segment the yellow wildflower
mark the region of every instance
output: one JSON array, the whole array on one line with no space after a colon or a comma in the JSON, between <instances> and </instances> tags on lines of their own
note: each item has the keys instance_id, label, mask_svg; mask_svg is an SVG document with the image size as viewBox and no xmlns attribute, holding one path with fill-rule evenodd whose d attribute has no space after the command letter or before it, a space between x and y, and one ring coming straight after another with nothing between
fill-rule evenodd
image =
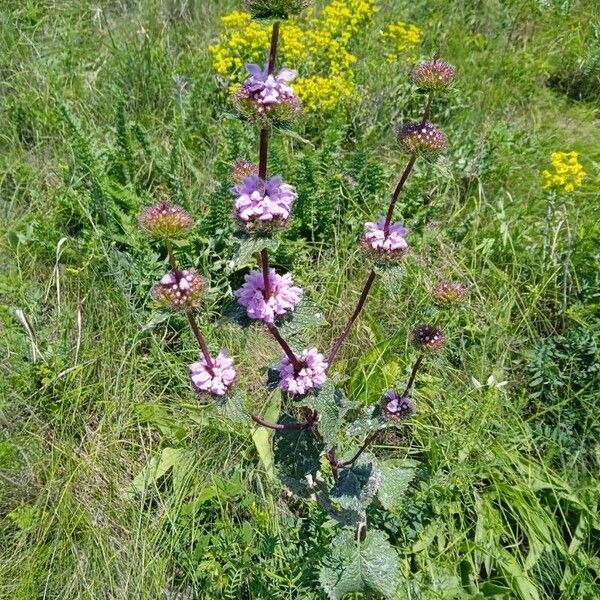
<instances>
[{"instance_id":1,"label":"yellow wildflower","mask_svg":"<svg viewBox=\"0 0 600 600\"><path fill-rule=\"evenodd\" d=\"M550 157L550 161L552 166L552 170L547 169L543 171L543 188L548 189L562 190L567 193L571 193L581 186L586 175L581 164L578 159L578 153L573 151L571 152L553 152Z\"/></svg>"},{"instance_id":2,"label":"yellow wildflower","mask_svg":"<svg viewBox=\"0 0 600 600\"><path fill-rule=\"evenodd\" d=\"M400 21L389 25L381 32L381 40L388 49L387 58L388 62L395 62L402 58L409 61L413 61L417 58L415 51L421 42L423 34L422 30L415 25L409 24Z\"/></svg>"}]
</instances>

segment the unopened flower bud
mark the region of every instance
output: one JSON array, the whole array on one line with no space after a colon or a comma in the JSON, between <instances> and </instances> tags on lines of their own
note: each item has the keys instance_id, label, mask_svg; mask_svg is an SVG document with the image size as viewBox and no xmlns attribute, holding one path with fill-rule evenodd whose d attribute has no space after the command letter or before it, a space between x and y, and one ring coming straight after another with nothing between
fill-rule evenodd
<instances>
[{"instance_id":1,"label":"unopened flower bud","mask_svg":"<svg viewBox=\"0 0 600 600\"><path fill-rule=\"evenodd\" d=\"M431 123L410 122L402 125L398 131L398 139L404 151L410 154L415 154L423 156L432 156L438 154L446 147L447 143L446 136Z\"/></svg>"},{"instance_id":2,"label":"unopened flower bud","mask_svg":"<svg viewBox=\"0 0 600 600\"><path fill-rule=\"evenodd\" d=\"M279 387L283 390L295 395L302 395L312 390L321 388L327 379L326 372L328 365L323 355L315 348L304 350L297 358L300 368L297 373L292 363L287 356L281 361L279 366L280 380Z\"/></svg>"},{"instance_id":3,"label":"unopened flower bud","mask_svg":"<svg viewBox=\"0 0 600 600\"><path fill-rule=\"evenodd\" d=\"M279 176L269 179L266 183L257 176L251 176L245 178L241 184L233 188L232 192L236 197L234 205L234 216L248 232L267 231L286 225L290 219L292 207L298 195L292 186L285 184Z\"/></svg>"},{"instance_id":4,"label":"unopened flower bud","mask_svg":"<svg viewBox=\"0 0 600 600\"><path fill-rule=\"evenodd\" d=\"M143 210L139 218L140 226L151 235L162 238L176 238L186 234L193 227L193 221L186 211L165 201L164 201Z\"/></svg>"},{"instance_id":5,"label":"unopened flower bud","mask_svg":"<svg viewBox=\"0 0 600 600\"><path fill-rule=\"evenodd\" d=\"M399 223L390 223L387 228L385 227L386 217L381 217L376 223L370 222L365 224L365 232L361 240L361 244L371 257L379 261L389 262L402 256L407 252L408 246L405 237L410 231Z\"/></svg>"},{"instance_id":6,"label":"unopened flower bud","mask_svg":"<svg viewBox=\"0 0 600 600\"><path fill-rule=\"evenodd\" d=\"M413 329L411 336L411 340L414 346L419 350L425 352L434 352L440 350L445 345L445 336L441 329L430 325L419 325Z\"/></svg>"},{"instance_id":7,"label":"unopened flower bud","mask_svg":"<svg viewBox=\"0 0 600 600\"><path fill-rule=\"evenodd\" d=\"M272 19L284 19L289 16L298 14L310 4L310 0L244 0L243 4L247 10L251 13L253 17L261 19L265 18Z\"/></svg>"},{"instance_id":8,"label":"unopened flower bud","mask_svg":"<svg viewBox=\"0 0 600 600\"><path fill-rule=\"evenodd\" d=\"M302 105L294 91L288 84L295 79L297 72L289 69L283 69L277 74L269 74L267 69L255 64L247 64L246 68L250 76L235 93L234 99L241 113L249 119L257 121L262 127L266 127L271 122L289 122L302 112Z\"/></svg>"},{"instance_id":9,"label":"unopened flower bud","mask_svg":"<svg viewBox=\"0 0 600 600\"><path fill-rule=\"evenodd\" d=\"M461 302L467 296L467 290L460 282L440 282L433 288L432 293L433 298L438 304L445 305L453 304Z\"/></svg>"},{"instance_id":10,"label":"unopened flower bud","mask_svg":"<svg viewBox=\"0 0 600 600\"><path fill-rule=\"evenodd\" d=\"M383 414L387 420L402 421L414 414L416 407L414 402L409 396L402 396L398 393L394 391L388 391L382 396L382 401Z\"/></svg>"},{"instance_id":11,"label":"unopened flower bud","mask_svg":"<svg viewBox=\"0 0 600 600\"><path fill-rule=\"evenodd\" d=\"M424 90L431 91L438 91L447 89L453 83L456 73L455 68L443 60L436 59L423 63L419 65L414 69L412 77L415 84Z\"/></svg>"},{"instance_id":12,"label":"unopened flower bud","mask_svg":"<svg viewBox=\"0 0 600 600\"><path fill-rule=\"evenodd\" d=\"M231 178L234 183L239 184L247 177L254 176L258 176L258 166L254 163L249 162L242 159L237 159L234 163L231 170Z\"/></svg>"},{"instance_id":13,"label":"unopened flower bud","mask_svg":"<svg viewBox=\"0 0 600 600\"><path fill-rule=\"evenodd\" d=\"M190 378L195 389L199 393L208 393L214 396L224 396L234 383L236 378L236 372L233 366L233 360L225 351L221 351L216 358L212 358L212 367L209 367L205 357L201 357L199 361L189 365Z\"/></svg>"},{"instance_id":14,"label":"unopened flower bud","mask_svg":"<svg viewBox=\"0 0 600 600\"><path fill-rule=\"evenodd\" d=\"M174 310L184 310L198 307L207 285L206 279L197 273L195 269L191 268L178 271L170 271L153 287L152 295L156 301Z\"/></svg>"}]
</instances>

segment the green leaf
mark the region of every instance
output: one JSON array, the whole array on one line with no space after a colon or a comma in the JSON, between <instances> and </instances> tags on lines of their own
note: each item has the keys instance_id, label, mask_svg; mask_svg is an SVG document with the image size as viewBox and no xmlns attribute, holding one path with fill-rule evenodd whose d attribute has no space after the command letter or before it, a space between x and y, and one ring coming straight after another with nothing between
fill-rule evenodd
<instances>
[{"instance_id":1,"label":"green leaf","mask_svg":"<svg viewBox=\"0 0 600 600\"><path fill-rule=\"evenodd\" d=\"M298 406L306 406L320 413L320 419L318 425L320 431L327 449L331 448L334 444L341 427L344 421L344 417L349 408L350 404L341 391L336 389L332 381L328 380L322 388L315 394L310 394L306 396L299 402Z\"/></svg>"},{"instance_id":2,"label":"green leaf","mask_svg":"<svg viewBox=\"0 0 600 600\"><path fill-rule=\"evenodd\" d=\"M381 480L381 474L377 466L373 460L368 458L363 455L355 464L347 468L343 468L340 472L337 480L331 491L330 496L331 500L343 508L352 510L359 511L368 505L377 492L379 488Z\"/></svg>"},{"instance_id":3,"label":"green leaf","mask_svg":"<svg viewBox=\"0 0 600 600\"><path fill-rule=\"evenodd\" d=\"M125 491L126 497L132 497L145 491L150 485L154 484L169 471L178 467L184 464L186 459L189 455L191 451L181 448L175 448L169 447L163 449L159 455L152 458L143 468L130 485Z\"/></svg>"},{"instance_id":4,"label":"green leaf","mask_svg":"<svg viewBox=\"0 0 600 600\"><path fill-rule=\"evenodd\" d=\"M237 389L221 398L217 398L216 405L217 411L222 415L231 420L240 423L248 421L248 412L245 407L246 397L246 391L244 390Z\"/></svg>"},{"instance_id":5,"label":"green leaf","mask_svg":"<svg viewBox=\"0 0 600 600\"><path fill-rule=\"evenodd\" d=\"M391 426L393 423L389 422L384 418L382 409L379 403L368 407L357 417L353 420L351 424L346 430L346 435L350 437L358 436L359 437L363 437L371 433Z\"/></svg>"},{"instance_id":6,"label":"green leaf","mask_svg":"<svg viewBox=\"0 0 600 600\"><path fill-rule=\"evenodd\" d=\"M343 530L333 541L329 553L326 557L322 566L319 579L324 590L331 600L342 600L348 593L359 592L376 594L384 598L389 599L393 597L399 584L400 574L396 552L389 543L382 531L369 531L363 542L357 542L352 532Z\"/></svg>"},{"instance_id":7,"label":"green leaf","mask_svg":"<svg viewBox=\"0 0 600 600\"><path fill-rule=\"evenodd\" d=\"M301 336L310 329L323 326L327 324L326 320L321 309L313 302L304 297L295 308L293 312L278 323L279 330L282 336L287 339L297 336Z\"/></svg>"},{"instance_id":8,"label":"green leaf","mask_svg":"<svg viewBox=\"0 0 600 600\"><path fill-rule=\"evenodd\" d=\"M279 476L282 482L293 492L300 496L306 496L310 490L309 480L313 483L320 468L320 458L324 448L323 444L317 439L312 429L295 430L277 431L274 437L275 459ZM279 422L286 423L294 422L290 417L284 417Z\"/></svg>"},{"instance_id":9,"label":"green leaf","mask_svg":"<svg viewBox=\"0 0 600 600\"><path fill-rule=\"evenodd\" d=\"M179 441L186 437L188 430L162 406L157 404L145 403L140 403L134 406L134 412L138 415L140 422L149 424L155 427L164 435L173 437Z\"/></svg>"},{"instance_id":10,"label":"green leaf","mask_svg":"<svg viewBox=\"0 0 600 600\"><path fill-rule=\"evenodd\" d=\"M252 436L255 445L260 459L267 474L271 477L274 475L274 467L273 452L271 447L270 434L270 430L263 427L257 427ZM267 409L264 413L264 419L271 422L276 422L280 413L281 399L281 393L277 390L272 393Z\"/></svg>"},{"instance_id":11,"label":"green leaf","mask_svg":"<svg viewBox=\"0 0 600 600\"><path fill-rule=\"evenodd\" d=\"M410 483L414 477L415 473L414 469L391 466L387 464L380 465L381 481L377 494L382 506L387 510L394 510L400 508L406 492Z\"/></svg>"},{"instance_id":12,"label":"green leaf","mask_svg":"<svg viewBox=\"0 0 600 600\"><path fill-rule=\"evenodd\" d=\"M279 240L271 237L263 236L257 236L244 235L240 237L240 244L232 259L233 265L232 269L233 271L242 269L254 263L254 256L259 253L265 248L271 251L275 251L279 245Z\"/></svg>"}]
</instances>

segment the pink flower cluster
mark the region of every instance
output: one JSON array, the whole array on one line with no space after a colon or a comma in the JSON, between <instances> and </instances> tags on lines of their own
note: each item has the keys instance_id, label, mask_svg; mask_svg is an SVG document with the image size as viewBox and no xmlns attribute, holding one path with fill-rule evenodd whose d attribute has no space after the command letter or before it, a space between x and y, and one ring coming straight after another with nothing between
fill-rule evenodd
<instances>
[{"instance_id":1,"label":"pink flower cluster","mask_svg":"<svg viewBox=\"0 0 600 600\"><path fill-rule=\"evenodd\" d=\"M410 154L431 155L439 153L446 147L447 143L445 135L431 123L409 122L401 126L398 131L398 138L405 152Z\"/></svg>"},{"instance_id":2,"label":"pink flower cluster","mask_svg":"<svg viewBox=\"0 0 600 600\"><path fill-rule=\"evenodd\" d=\"M268 73L267 67L263 68L255 64L247 64L246 68L250 76L243 84L236 94L236 98L243 109L259 119L270 117L280 120L290 120L293 116L301 111L301 104L293 89L288 84L295 79L297 72L289 69L283 69L276 75Z\"/></svg>"},{"instance_id":3,"label":"pink flower cluster","mask_svg":"<svg viewBox=\"0 0 600 600\"><path fill-rule=\"evenodd\" d=\"M303 351L298 358L301 367L296 374L293 364L287 356L281 361L279 366L280 380L279 386L282 390L287 391L294 395L301 395L305 394L311 390L321 388L326 380L326 371L328 365L323 356L316 348L312 348Z\"/></svg>"},{"instance_id":4,"label":"pink flower cluster","mask_svg":"<svg viewBox=\"0 0 600 600\"><path fill-rule=\"evenodd\" d=\"M206 392L216 396L221 396L225 395L234 382L236 377L236 372L233 366L233 360L225 351L221 351L216 358L212 359L213 365L210 369L204 356L199 361L189 365L190 378L197 392Z\"/></svg>"},{"instance_id":5,"label":"pink flower cluster","mask_svg":"<svg viewBox=\"0 0 600 600\"><path fill-rule=\"evenodd\" d=\"M245 282L241 288L234 292L239 304L245 308L249 318L256 319L272 324L276 318L292 311L301 299L302 290L294 285L290 274L280 275L276 273L275 269L270 268L269 273L269 298L265 301L263 272L254 271L245 275Z\"/></svg>"},{"instance_id":6,"label":"pink flower cluster","mask_svg":"<svg viewBox=\"0 0 600 600\"><path fill-rule=\"evenodd\" d=\"M197 307L199 304L207 284L206 279L199 275L195 269L191 268L180 271L173 270L167 273L153 288L152 295L157 302L167 305L173 309L180 310Z\"/></svg>"},{"instance_id":7,"label":"pink flower cluster","mask_svg":"<svg viewBox=\"0 0 600 600\"><path fill-rule=\"evenodd\" d=\"M428 90L443 90L449 87L455 78L456 72L455 68L447 62L435 58L434 60L420 64L413 70L413 79L414 83L423 89Z\"/></svg>"},{"instance_id":8,"label":"pink flower cluster","mask_svg":"<svg viewBox=\"0 0 600 600\"><path fill-rule=\"evenodd\" d=\"M247 230L251 230L262 225L282 224L289 220L292 208L297 196L294 188L288 184L283 183L282 178L278 176L271 178L266 183L257 176L244 177L241 184L234 187L231 192L236 196L234 207L235 217L244 225Z\"/></svg>"},{"instance_id":9,"label":"pink flower cluster","mask_svg":"<svg viewBox=\"0 0 600 600\"><path fill-rule=\"evenodd\" d=\"M147 232L158 237L163 237L167 238L180 236L186 233L192 228L193 222L191 218L182 208L173 205L168 202L164 201L147 208L141 214L139 218L140 226Z\"/></svg>"},{"instance_id":10,"label":"pink flower cluster","mask_svg":"<svg viewBox=\"0 0 600 600\"><path fill-rule=\"evenodd\" d=\"M371 222L365 223L365 232L362 238L361 243L366 250L375 252L379 255L384 255L390 257L394 257L405 253L408 247L405 237L410 231L399 223L391 223L386 233L385 228L386 217L381 217L376 223Z\"/></svg>"}]
</instances>

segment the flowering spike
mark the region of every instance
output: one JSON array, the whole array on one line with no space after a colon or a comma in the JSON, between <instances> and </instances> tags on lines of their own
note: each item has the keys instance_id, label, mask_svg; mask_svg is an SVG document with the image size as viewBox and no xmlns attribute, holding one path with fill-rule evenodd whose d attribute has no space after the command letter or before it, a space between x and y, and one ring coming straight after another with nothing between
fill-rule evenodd
<instances>
[{"instance_id":1,"label":"flowering spike","mask_svg":"<svg viewBox=\"0 0 600 600\"><path fill-rule=\"evenodd\" d=\"M293 365L287 356L280 362L279 366L280 380L279 387L283 390L295 395L302 395L312 390L321 388L326 380L326 370L328 365L323 356L316 348L305 349L297 358L299 363L300 369L296 372Z\"/></svg>"},{"instance_id":2,"label":"flowering spike","mask_svg":"<svg viewBox=\"0 0 600 600\"><path fill-rule=\"evenodd\" d=\"M411 340L414 346L419 350L425 352L434 352L440 350L445 345L445 336L441 329L431 325L418 325L411 333Z\"/></svg>"},{"instance_id":3,"label":"flowering spike","mask_svg":"<svg viewBox=\"0 0 600 600\"><path fill-rule=\"evenodd\" d=\"M361 245L369 254L378 259L391 260L398 258L404 255L408 249L408 246L405 237L410 231L399 223L390 224L386 231L385 223L387 218L381 217L376 223L372 222L365 223L365 232L361 240Z\"/></svg>"},{"instance_id":4,"label":"flowering spike","mask_svg":"<svg viewBox=\"0 0 600 600\"><path fill-rule=\"evenodd\" d=\"M234 204L234 213L236 218L244 227L248 231L271 229L275 226L286 225L290 217L293 204L297 198L297 194L292 186L285 184L279 176L269 179L266 183L257 176L245 177L242 183L232 189L232 193L237 197Z\"/></svg>"},{"instance_id":5,"label":"flowering spike","mask_svg":"<svg viewBox=\"0 0 600 600\"><path fill-rule=\"evenodd\" d=\"M302 110L301 104L293 89L288 85L297 75L296 71L284 69L277 74L269 74L267 67L263 68L254 64L249 64L245 66L250 76L245 81L242 86L235 94L234 98L241 112L247 117L258 121L262 126L266 126L270 121L279 122L287 122L293 120Z\"/></svg>"},{"instance_id":6,"label":"flowering spike","mask_svg":"<svg viewBox=\"0 0 600 600\"><path fill-rule=\"evenodd\" d=\"M284 19L291 15L295 15L299 13L310 4L310 0L244 0L244 6L250 12L254 18L263 19Z\"/></svg>"},{"instance_id":7,"label":"flowering spike","mask_svg":"<svg viewBox=\"0 0 600 600\"><path fill-rule=\"evenodd\" d=\"M453 82L456 75L456 69L448 63L442 60L436 59L423 63L417 66L414 70L412 76L414 83L423 90L432 91L439 91L447 89Z\"/></svg>"},{"instance_id":8,"label":"flowering spike","mask_svg":"<svg viewBox=\"0 0 600 600\"><path fill-rule=\"evenodd\" d=\"M579 161L577 152L572 151L570 152L553 152L550 157L552 166L552 170L547 169L543 171L543 187L546 189L552 189L571 193L581 186L586 175L582 165Z\"/></svg>"},{"instance_id":9,"label":"flowering spike","mask_svg":"<svg viewBox=\"0 0 600 600\"><path fill-rule=\"evenodd\" d=\"M402 421L414 414L416 407L414 402L409 396L402 396L394 390L383 393L382 402L383 413L386 419L393 421Z\"/></svg>"},{"instance_id":10,"label":"flowering spike","mask_svg":"<svg viewBox=\"0 0 600 600\"><path fill-rule=\"evenodd\" d=\"M294 310L302 295L302 290L294 285L290 274L279 275L272 267L269 271L269 286L270 290L269 299L265 302L264 291L264 280L263 273L259 271L254 271L246 275L244 285L234 292L239 304L245 308L249 318L261 320L272 324L276 317L284 315Z\"/></svg>"},{"instance_id":11,"label":"flowering spike","mask_svg":"<svg viewBox=\"0 0 600 600\"><path fill-rule=\"evenodd\" d=\"M152 294L156 301L174 310L184 310L197 307L199 305L207 284L206 279L197 273L195 269L191 268L180 271L174 270L169 272L153 287Z\"/></svg>"},{"instance_id":12,"label":"flowering spike","mask_svg":"<svg viewBox=\"0 0 600 600\"><path fill-rule=\"evenodd\" d=\"M445 135L432 124L428 122L424 123L418 122L410 122L402 125L398 131L398 139L404 151L410 154L415 154L425 156L438 154L446 147L447 143Z\"/></svg>"},{"instance_id":13,"label":"flowering spike","mask_svg":"<svg viewBox=\"0 0 600 600\"><path fill-rule=\"evenodd\" d=\"M234 361L223 349L216 358L212 359L213 364L211 369L208 365L205 358L201 357L199 361L189 365L190 378L194 387L197 392L201 393L205 392L215 396L221 396L225 395L235 382L236 376L236 372L233 366Z\"/></svg>"},{"instance_id":14,"label":"flowering spike","mask_svg":"<svg viewBox=\"0 0 600 600\"><path fill-rule=\"evenodd\" d=\"M193 221L187 212L178 206L173 205L163 200L162 202L147 208L140 214L139 221L141 228L150 234L157 237L169 239L180 237L188 232L193 227Z\"/></svg>"},{"instance_id":15,"label":"flowering spike","mask_svg":"<svg viewBox=\"0 0 600 600\"><path fill-rule=\"evenodd\" d=\"M461 302L467 296L467 290L460 282L440 282L432 289L432 296L437 303L443 305L447 305Z\"/></svg>"},{"instance_id":16,"label":"flowering spike","mask_svg":"<svg viewBox=\"0 0 600 600\"><path fill-rule=\"evenodd\" d=\"M249 162L242 159L236 159L232 167L231 171L230 176L233 182L237 184L241 184L246 177L258 176L258 166L254 163Z\"/></svg>"}]
</instances>

